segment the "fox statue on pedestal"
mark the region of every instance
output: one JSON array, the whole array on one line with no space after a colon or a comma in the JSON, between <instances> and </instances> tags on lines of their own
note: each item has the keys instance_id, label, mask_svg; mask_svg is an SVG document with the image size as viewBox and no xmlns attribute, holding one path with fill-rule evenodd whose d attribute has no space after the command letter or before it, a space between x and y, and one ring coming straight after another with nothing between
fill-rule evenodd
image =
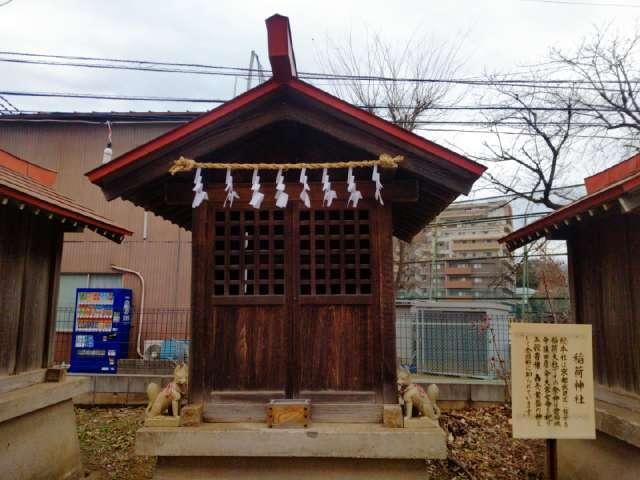
<instances>
[{"instance_id":1,"label":"fox statue on pedestal","mask_svg":"<svg viewBox=\"0 0 640 480\"><path fill-rule=\"evenodd\" d=\"M181 362L176 364L173 375L174 375L173 381L166 385L163 389L156 383L150 383L147 387L147 393L149 401L145 412L147 418L152 417L160 416L167 412L170 405L172 409L172 417L180 417L180 407L181 399L187 394L188 372L188 364Z\"/></svg>"},{"instance_id":2,"label":"fox statue on pedestal","mask_svg":"<svg viewBox=\"0 0 640 480\"><path fill-rule=\"evenodd\" d=\"M411 375L405 368L399 368L397 372L397 379L400 404L405 406L405 421L410 420L413 414L413 408L414 406L422 418L429 419L436 424L441 414L439 407L436 404L439 391L438 387L434 384L429 385L425 391L422 387L412 382Z\"/></svg>"}]
</instances>

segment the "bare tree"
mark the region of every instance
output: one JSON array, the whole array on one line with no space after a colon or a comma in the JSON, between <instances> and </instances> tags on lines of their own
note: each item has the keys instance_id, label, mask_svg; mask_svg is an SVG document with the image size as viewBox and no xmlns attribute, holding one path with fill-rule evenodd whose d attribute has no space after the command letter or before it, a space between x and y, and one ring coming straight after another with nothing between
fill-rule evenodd
<instances>
[{"instance_id":1,"label":"bare tree","mask_svg":"<svg viewBox=\"0 0 640 480\"><path fill-rule=\"evenodd\" d=\"M630 37L626 38L616 34L610 34L608 29L597 29L591 38L585 39L575 51L567 52L556 48L551 51L551 59L561 71L569 73L581 82L579 92L576 96L578 106L586 110L580 115L594 124L593 128L608 131L619 131L631 135L629 141L637 148L640 137L640 57L640 32L636 32Z\"/></svg>"},{"instance_id":2,"label":"bare tree","mask_svg":"<svg viewBox=\"0 0 640 480\"><path fill-rule=\"evenodd\" d=\"M427 38L410 38L398 49L394 43L383 39L378 33L367 35L365 44L361 50L356 47L351 34L340 45L328 39L326 51L320 58L320 62L325 70L331 74L346 77L331 83L336 95L413 132L419 119L440 115L440 111L433 108L443 104L452 105L458 102L464 92L454 91L454 84L445 81L455 78L463 64L459 54L463 40L456 44L450 44L446 42L437 43ZM401 78L409 78L419 80L414 82L396 81ZM430 79L438 79L439 81L427 81Z\"/></svg>"},{"instance_id":3,"label":"bare tree","mask_svg":"<svg viewBox=\"0 0 640 480\"><path fill-rule=\"evenodd\" d=\"M587 172L590 165L608 166L610 162L640 148L640 31L629 37L612 34L606 29L596 29L594 34L585 40L574 50L552 49L544 72L534 72L532 83L520 82L507 86L493 78L495 90L505 103L506 112L490 119L496 127L521 133L515 137L495 134L495 141L485 143L486 152L475 159L502 164L504 168L491 170L485 177L500 190L555 210L573 198L572 190L556 191L580 157L581 150L586 160L579 166ZM544 81L560 77L564 80L558 82Z\"/></svg>"},{"instance_id":4,"label":"bare tree","mask_svg":"<svg viewBox=\"0 0 640 480\"><path fill-rule=\"evenodd\" d=\"M485 153L471 156L477 160L500 165L486 173L486 177L496 188L504 193L556 210L572 199L570 189L564 191L558 187L563 185L563 180L569 170L572 159L572 147L583 126L577 121L578 113L575 108L577 101L574 90L560 92L545 85L539 87L537 83L508 85L496 81L495 76L492 80L501 108L498 113L486 119L492 126L494 141L484 141Z\"/></svg>"},{"instance_id":5,"label":"bare tree","mask_svg":"<svg viewBox=\"0 0 640 480\"><path fill-rule=\"evenodd\" d=\"M464 35L459 43L436 42L428 38L410 38L397 49L397 44L384 39L378 34L368 34L362 49L356 48L351 34L340 44L328 40L326 50L318 56L323 69L333 75L346 77L331 83L336 95L409 131L415 130L421 120L438 118L443 112L435 107L445 105L450 106L460 102L465 92L445 80L455 78L463 65L459 50L464 42ZM397 239L394 250L396 262L395 273L395 284L397 289L407 291L416 287L408 261L415 257L412 246ZM413 82L397 81L403 77L419 80ZM437 79L445 81L432 82L427 79Z\"/></svg>"}]
</instances>

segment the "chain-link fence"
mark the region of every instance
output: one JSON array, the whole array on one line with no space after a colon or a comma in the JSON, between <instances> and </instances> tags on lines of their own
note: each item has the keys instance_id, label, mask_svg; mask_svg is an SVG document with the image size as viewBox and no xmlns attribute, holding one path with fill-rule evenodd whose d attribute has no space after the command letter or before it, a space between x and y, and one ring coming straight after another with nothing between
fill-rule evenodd
<instances>
[{"instance_id":1,"label":"chain-link fence","mask_svg":"<svg viewBox=\"0 0 640 480\"><path fill-rule=\"evenodd\" d=\"M451 303L446 306L438 307L437 302L425 302L428 306L423 305L419 302L399 302L396 317L396 347L400 364L413 373L431 375L463 376L487 379L503 379L510 373L510 350L509 329L511 322L562 323L568 321L568 313L547 314L528 313L521 319L510 313L508 308L504 309L482 308L480 303L466 309L453 307Z\"/></svg>"},{"instance_id":2,"label":"chain-link fence","mask_svg":"<svg viewBox=\"0 0 640 480\"><path fill-rule=\"evenodd\" d=\"M397 353L401 364L413 373L490 378L498 377L509 369L509 324L512 316L505 314L489 315L483 312L440 311L420 308L399 309L396 321L396 331Z\"/></svg>"},{"instance_id":3,"label":"chain-link fence","mask_svg":"<svg viewBox=\"0 0 640 480\"><path fill-rule=\"evenodd\" d=\"M509 326L512 321L522 321L509 313L509 307L501 310L483 309L477 306L470 310L439 308L439 302L434 302L430 307L421 306L420 301L399 301L396 312L396 346L399 362L413 373L484 378L502 378L509 373L510 363ZM127 353L118 361L118 373L163 373L171 370L171 360L188 360L190 338L189 321L191 312L189 307L149 308L140 316L138 312L133 312L129 338L122 351ZM74 308L61 308L57 312L54 359L57 364L70 364L71 355ZM523 321L552 323L566 321L566 315L545 314L527 314Z\"/></svg>"}]
</instances>

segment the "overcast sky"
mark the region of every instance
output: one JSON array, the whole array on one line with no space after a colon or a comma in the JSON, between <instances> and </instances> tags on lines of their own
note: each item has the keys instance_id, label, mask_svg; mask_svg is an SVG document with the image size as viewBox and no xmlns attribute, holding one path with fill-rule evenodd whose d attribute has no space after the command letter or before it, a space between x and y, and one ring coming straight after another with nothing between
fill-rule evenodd
<instances>
[{"instance_id":1,"label":"overcast sky","mask_svg":"<svg viewBox=\"0 0 640 480\"><path fill-rule=\"evenodd\" d=\"M540 0L507 0L375 1L371 0L277 1L238 0L233 1L85 0L14 0L0 9L0 50L11 51L200 63L247 67L251 50L255 50L267 68L265 18L277 12L290 17L298 68L302 71L321 71L317 57L325 52L327 38L339 44L350 33L357 44L363 43L367 30L378 32L388 41L403 45L410 37L429 37L438 42L456 42L464 36L461 56L466 60L460 76L479 76L486 72L514 72L524 65L541 62L551 46L571 48L598 26L609 24L621 32L631 32L640 13L640 1L624 0L565 0L576 4ZM234 81L230 78L196 75L115 71L0 63L0 90L45 91L229 98L233 95ZM204 105L7 97L22 110L202 110ZM481 145L480 135L454 133L444 134L427 134L430 139L459 147L463 151L476 151Z\"/></svg>"}]
</instances>

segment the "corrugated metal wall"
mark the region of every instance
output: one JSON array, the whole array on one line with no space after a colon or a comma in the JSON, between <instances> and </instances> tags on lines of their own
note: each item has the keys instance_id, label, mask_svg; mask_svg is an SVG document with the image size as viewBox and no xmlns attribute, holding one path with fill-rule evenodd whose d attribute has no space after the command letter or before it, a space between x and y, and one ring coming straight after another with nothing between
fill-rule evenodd
<instances>
[{"instance_id":1,"label":"corrugated metal wall","mask_svg":"<svg viewBox=\"0 0 640 480\"><path fill-rule=\"evenodd\" d=\"M59 122L14 122L0 124L0 148L26 160L59 171L55 186L57 190L133 231L134 235L121 245L110 242L88 230L81 234L66 234L62 265L62 272L86 273L112 272L110 265L115 264L139 271L144 275L146 284L146 305L150 308L190 305L191 233L148 213L148 238L143 240L144 210L118 199L107 203L99 188L88 181L84 174L100 164L107 139L107 126L102 124ZM175 123L129 123L113 125L113 149L115 157L179 125ZM134 302L139 306L140 296L139 282L135 276L124 274L124 286L134 290Z\"/></svg>"}]
</instances>

